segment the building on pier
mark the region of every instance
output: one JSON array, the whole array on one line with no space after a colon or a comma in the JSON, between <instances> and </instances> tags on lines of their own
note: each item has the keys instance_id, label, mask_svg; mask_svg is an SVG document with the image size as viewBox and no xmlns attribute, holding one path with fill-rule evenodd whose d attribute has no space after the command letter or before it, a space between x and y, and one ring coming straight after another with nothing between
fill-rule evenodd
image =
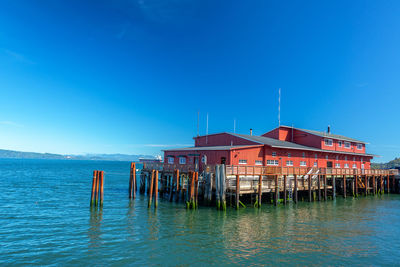
<instances>
[{"instance_id":1,"label":"building on pier","mask_svg":"<svg viewBox=\"0 0 400 267\"><path fill-rule=\"evenodd\" d=\"M332 134L329 126L327 132L308 130L285 126L281 126L260 136L252 135L252 129L249 135L223 132L215 134L194 137L194 147L180 148L176 149L164 150L164 164L186 165L217 164L253 166L311 167L323 168L358 169L370 169L370 163L374 155L366 153L366 143L362 141L340 135Z\"/></svg>"}]
</instances>

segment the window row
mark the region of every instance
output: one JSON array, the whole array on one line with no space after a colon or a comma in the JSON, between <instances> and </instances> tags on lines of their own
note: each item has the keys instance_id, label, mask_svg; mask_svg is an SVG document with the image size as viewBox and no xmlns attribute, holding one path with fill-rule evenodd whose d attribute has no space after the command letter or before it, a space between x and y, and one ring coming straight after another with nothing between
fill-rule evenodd
<instances>
[{"instance_id":1,"label":"window row","mask_svg":"<svg viewBox=\"0 0 400 267\"><path fill-rule=\"evenodd\" d=\"M339 140L338 143L338 147L343 147L347 149L350 149L351 147L351 143L349 142ZM324 145L327 146L333 146L333 140L331 139L324 139ZM357 150L362 150L363 148L363 144L359 143L357 143L356 146Z\"/></svg>"}]
</instances>

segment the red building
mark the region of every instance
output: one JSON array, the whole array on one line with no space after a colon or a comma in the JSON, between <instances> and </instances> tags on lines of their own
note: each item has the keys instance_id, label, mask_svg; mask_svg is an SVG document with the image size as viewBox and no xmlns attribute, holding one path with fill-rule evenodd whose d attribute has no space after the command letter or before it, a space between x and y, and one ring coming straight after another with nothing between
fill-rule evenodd
<instances>
[{"instance_id":1,"label":"red building","mask_svg":"<svg viewBox=\"0 0 400 267\"><path fill-rule=\"evenodd\" d=\"M328 126L328 132L323 132L301 129L285 126L281 126L260 136L248 135L232 133L220 133L203 136L194 137L195 143L194 147L166 150L164 152L164 162L167 164L195 164L200 162L210 164L244 165L251 166L259 165L266 166L338 168L370 169L370 162L374 155L366 154L365 146L365 142L339 135L331 134Z\"/></svg>"}]
</instances>

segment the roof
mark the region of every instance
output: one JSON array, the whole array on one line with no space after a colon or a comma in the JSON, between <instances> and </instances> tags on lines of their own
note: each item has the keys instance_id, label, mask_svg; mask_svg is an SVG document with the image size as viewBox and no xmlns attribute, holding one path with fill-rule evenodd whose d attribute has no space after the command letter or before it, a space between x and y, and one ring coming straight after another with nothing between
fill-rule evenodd
<instances>
[{"instance_id":1,"label":"roof","mask_svg":"<svg viewBox=\"0 0 400 267\"><path fill-rule=\"evenodd\" d=\"M254 145L237 145L235 146L218 146L200 147L189 147L173 149L163 150L164 151L195 151L218 150L229 150L241 148L253 147L255 146ZM259 145L255 145L256 146L260 146Z\"/></svg>"},{"instance_id":2,"label":"roof","mask_svg":"<svg viewBox=\"0 0 400 267\"><path fill-rule=\"evenodd\" d=\"M293 127L289 126L280 126L282 127L291 128L311 134L322 137L327 138L325 137L329 138L341 140L352 142L354 142L366 144L367 143L356 139L350 138L342 135L338 135L319 131L303 129Z\"/></svg>"},{"instance_id":3,"label":"roof","mask_svg":"<svg viewBox=\"0 0 400 267\"><path fill-rule=\"evenodd\" d=\"M267 137L239 134L229 133L229 134L251 141L261 144L270 146L276 148L283 148L292 149L305 150L321 152L330 153L347 154L351 155L370 156L376 156L376 155L360 153L348 152L339 151L325 150L307 146L301 145L294 143L286 141L282 141L277 139Z\"/></svg>"}]
</instances>

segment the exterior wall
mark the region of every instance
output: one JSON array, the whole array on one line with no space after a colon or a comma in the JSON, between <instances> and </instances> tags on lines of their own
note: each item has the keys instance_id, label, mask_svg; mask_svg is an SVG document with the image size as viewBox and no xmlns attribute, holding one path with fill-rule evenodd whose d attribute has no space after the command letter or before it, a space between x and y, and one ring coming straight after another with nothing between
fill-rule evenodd
<instances>
[{"instance_id":1,"label":"exterior wall","mask_svg":"<svg viewBox=\"0 0 400 267\"><path fill-rule=\"evenodd\" d=\"M290 127L281 127L273 130L261 136L269 137L283 141L287 141L296 143L301 145L318 148L320 149L337 151L357 153L365 153L366 152L365 148L365 144L362 144L363 148L361 150L357 149L357 143L351 142L351 148L344 148L344 141L342 141L342 147L339 146L339 140L330 138L326 138L314 135L297 129L293 129ZM334 142L332 146L326 146L324 139L330 139ZM292 131L293 133L293 140L292 137Z\"/></svg>"},{"instance_id":2,"label":"exterior wall","mask_svg":"<svg viewBox=\"0 0 400 267\"><path fill-rule=\"evenodd\" d=\"M200 164L203 156L204 155L206 155L208 164L220 164L221 158L224 157L226 158L226 164L231 164L230 157L230 151L228 150L221 150L199 151L193 150L187 151L189 150L184 150L182 151L164 151L164 161L165 163L169 163L168 158L172 156L174 160L173 164L179 164L179 157L181 156L185 156L186 158L186 164L194 164L195 162L195 158L198 158ZM194 156L194 154L198 154L200 156Z\"/></svg>"},{"instance_id":3,"label":"exterior wall","mask_svg":"<svg viewBox=\"0 0 400 267\"><path fill-rule=\"evenodd\" d=\"M257 145L258 143L246 140L242 138L231 135L227 133L222 133L218 134L214 134L206 136L202 136L196 137L194 138L196 147L213 146L220 146L241 145Z\"/></svg>"},{"instance_id":4,"label":"exterior wall","mask_svg":"<svg viewBox=\"0 0 400 267\"><path fill-rule=\"evenodd\" d=\"M332 162L332 167L336 169L336 164L340 164L340 168L345 168L345 164L348 164L348 168L352 169L355 163L357 169L361 169L364 163L364 169L370 169L371 156L357 156L333 153L325 152L321 152L305 151L289 149L277 149L266 146L262 146L258 147L253 147L236 149L221 151L217 150L203 151L198 151L194 150L190 151L165 151L164 156L164 162L168 164L168 156L174 156L174 164L179 164L179 156L185 155L187 159L187 164L192 164L195 162L193 154L198 154L199 162L200 164L203 155L207 155L207 164L221 164L221 157L226 157L226 164L231 165L256 166L256 160L262 161L262 166L267 166L267 160L278 160L278 167L283 163L283 167L287 167L287 161L293 161L293 167L301 167L299 162L303 161L307 162L305 167L314 167L314 162L317 162L317 167L322 168L327 168L327 163L328 161ZM239 159L247 160L247 164L239 164ZM276 152L276 156L272 156L273 152Z\"/></svg>"}]
</instances>

